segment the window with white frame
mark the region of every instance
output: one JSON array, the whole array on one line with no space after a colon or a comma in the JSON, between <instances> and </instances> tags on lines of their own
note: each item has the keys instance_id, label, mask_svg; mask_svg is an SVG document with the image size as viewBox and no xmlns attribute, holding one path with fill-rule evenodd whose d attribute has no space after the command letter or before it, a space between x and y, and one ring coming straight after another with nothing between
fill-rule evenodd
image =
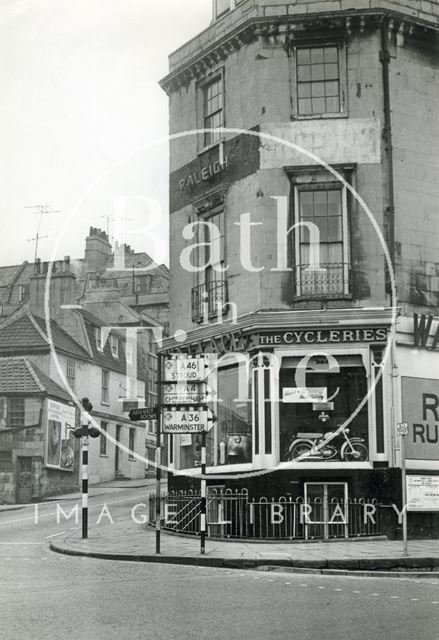
<instances>
[{"instance_id":1,"label":"window with white frame","mask_svg":"<svg viewBox=\"0 0 439 640\"><path fill-rule=\"evenodd\" d=\"M222 72L200 84L202 103L201 107L202 111L202 128L206 130L203 136L203 146L208 147L219 142L222 138L222 133L217 129L225 126L224 111L224 77Z\"/></svg>"},{"instance_id":2,"label":"window with white frame","mask_svg":"<svg viewBox=\"0 0 439 640\"><path fill-rule=\"evenodd\" d=\"M67 381L71 389L73 390L75 389L76 371L76 363L75 361L71 359L67 359L66 366L66 375Z\"/></svg>"},{"instance_id":3,"label":"window with white frame","mask_svg":"<svg viewBox=\"0 0 439 640\"><path fill-rule=\"evenodd\" d=\"M119 340L118 336L112 334L110 337L110 343L112 356L117 359L119 358Z\"/></svg>"},{"instance_id":4,"label":"window with white frame","mask_svg":"<svg viewBox=\"0 0 439 640\"><path fill-rule=\"evenodd\" d=\"M338 44L331 45L299 46L295 48L296 110L298 116L327 116L341 114L346 111L345 98L346 91L345 48Z\"/></svg>"},{"instance_id":5,"label":"window with white frame","mask_svg":"<svg viewBox=\"0 0 439 640\"><path fill-rule=\"evenodd\" d=\"M350 255L346 188L338 182L295 184L294 192L295 231L294 235L295 279L295 296L301 298L336 298L348 296L350 292Z\"/></svg>"},{"instance_id":6,"label":"window with white frame","mask_svg":"<svg viewBox=\"0 0 439 640\"><path fill-rule=\"evenodd\" d=\"M19 301L20 303L24 302L28 300L30 296L30 285L28 284L22 284L20 285L19 286Z\"/></svg>"},{"instance_id":7,"label":"window with white frame","mask_svg":"<svg viewBox=\"0 0 439 640\"><path fill-rule=\"evenodd\" d=\"M214 0L214 20L218 19L225 15L231 11L240 4L246 0Z\"/></svg>"},{"instance_id":8,"label":"window with white frame","mask_svg":"<svg viewBox=\"0 0 439 640\"><path fill-rule=\"evenodd\" d=\"M135 343L131 339L127 339L126 344L126 360L128 364L133 364L134 358L134 347Z\"/></svg>"},{"instance_id":9,"label":"window with white frame","mask_svg":"<svg viewBox=\"0 0 439 640\"><path fill-rule=\"evenodd\" d=\"M7 420L8 426L23 426L25 423L25 399L22 397L18 397L14 398L8 398L8 416Z\"/></svg>"},{"instance_id":10,"label":"window with white frame","mask_svg":"<svg viewBox=\"0 0 439 640\"><path fill-rule=\"evenodd\" d=\"M95 327L94 331L95 335L95 339L96 347L99 351L103 352L103 337L102 328L100 327Z\"/></svg>"},{"instance_id":11,"label":"window with white frame","mask_svg":"<svg viewBox=\"0 0 439 640\"><path fill-rule=\"evenodd\" d=\"M109 404L109 371L104 369L102 369L101 376L101 402L105 404Z\"/></svg>"}]
</instances>

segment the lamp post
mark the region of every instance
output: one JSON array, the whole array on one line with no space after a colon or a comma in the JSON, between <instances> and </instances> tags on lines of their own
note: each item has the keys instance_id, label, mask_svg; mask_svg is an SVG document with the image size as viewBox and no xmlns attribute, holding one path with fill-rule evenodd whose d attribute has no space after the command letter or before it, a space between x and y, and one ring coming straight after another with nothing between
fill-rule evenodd
<instances>
[{"instance_id":1,"label":"lamp post","mask_svg":"<svg viewBox=\"0 0 439 640\"><path fill-rule=\"evenodd\" d=\"M405 438L408 434L408 422L397 423L397 434L399 435L400 443L401 469L402 495L402 507L403 511L402 513L403 521L402 519L403 531L403 555L408 556L408 545L407 522L407 498L406 475L405 443Z\"/></svg>"}]
</instances>

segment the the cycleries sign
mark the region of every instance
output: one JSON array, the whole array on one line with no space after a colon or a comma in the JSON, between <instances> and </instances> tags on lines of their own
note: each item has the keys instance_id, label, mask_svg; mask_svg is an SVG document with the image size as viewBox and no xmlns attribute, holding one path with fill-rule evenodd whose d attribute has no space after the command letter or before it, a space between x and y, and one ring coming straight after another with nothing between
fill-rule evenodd
<instances>
[{"instance_id":1,"label":"the cycleries sign","mask_svg":"<svg viewBox=\"0 0 439 640\"><path fill-rule=\"evenodd\" d=\"M300 330L292 330L279 333L274 333L260 334L260 346L278 345L331 344L352 343L363 342L368 343L385 342L387 339L387 329L383 328L360 328L344 329Z\"/></svg>"}]
</instances>

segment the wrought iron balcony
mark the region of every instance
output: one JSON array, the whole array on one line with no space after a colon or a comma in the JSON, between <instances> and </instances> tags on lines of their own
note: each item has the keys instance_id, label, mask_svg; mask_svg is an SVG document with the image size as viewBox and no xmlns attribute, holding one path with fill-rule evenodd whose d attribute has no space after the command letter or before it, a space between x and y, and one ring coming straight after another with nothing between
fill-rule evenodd
<instances>
[{"instance_id":1,"label":"wrought iron balcony","mask_svg":"<svg viewBox=\"0 0 439 640\"><path fill-rule=\"evenodd\" d=\"M352 291L351 280L351 268L349 263L328 263L316 266L306 265L302 265L295 268L295 299L333 299L349 297Z\"/></svg>"},{"instance_id":2,"label":"wrought iron balcony","mask_svg":"<svg viewBox=\"0 0 439 640\"><path fill-rule=\"evenodd\" d=\"M227 290L227 281L211 281L192 288L192 321L197 323L221 316L225 305L228 301Z\"/></svg>"}]
</instances>

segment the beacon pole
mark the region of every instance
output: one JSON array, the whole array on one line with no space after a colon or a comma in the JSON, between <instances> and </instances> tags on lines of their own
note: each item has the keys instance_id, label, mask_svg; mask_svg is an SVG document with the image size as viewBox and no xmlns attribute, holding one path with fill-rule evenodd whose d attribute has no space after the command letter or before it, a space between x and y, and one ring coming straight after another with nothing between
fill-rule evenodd
<instances>
[{"instance_id":1,"label":"beacon pole","mask_svg":"<svg viewBox=\"0 0 439 640\"><path fill-rule=\"evenodd\" d=\"M405 444L405 434L402 430L400 437L401 468L402 482L402 497L403 519L402 525L403 527L403 555L406 556L408 555L408 528L407 497L406 474Z\"/></svg>"},{"instance_id":2,"label":"beacon pole","mask_svg":"<svg viewBox=\"0 0 439 640\"><path fill-rule=\"evenodd\" d=\"M161 553L160 537L161 531L161 431L162 409L162 377L163 357L160 352L158 355L158 378L157 382L158 386L158 408L156 438L156 499L155 504L156 512L155 516L156 534L156 555Z\"/></svg>"},{"instance_id":3,"label":"beacon pole","mask_svg":"<svg viewBox=\"0 0 439 640\"><path fill-rule=\"evenodd\" d=\"M206 432L204 429L201 435L202 439L201 448L201 487L200 532L200 543L201 547L200 551L201 555L205 555L206 529L206 458L207 460L206 451Z\"/></svg>"},{"instance_id":4,"label":"beacon pole","mask_svg":"<svg viewBox=\"0 0 439 640\"><path fill-rule=\"evenodd\" d=\"M82 518L82 539L88 539L88 448L89 442L88 435L84 435L81 439L82 449ZM85 433L89 425L84 425L84 431Z\"/></svg>"}]
</instances>

